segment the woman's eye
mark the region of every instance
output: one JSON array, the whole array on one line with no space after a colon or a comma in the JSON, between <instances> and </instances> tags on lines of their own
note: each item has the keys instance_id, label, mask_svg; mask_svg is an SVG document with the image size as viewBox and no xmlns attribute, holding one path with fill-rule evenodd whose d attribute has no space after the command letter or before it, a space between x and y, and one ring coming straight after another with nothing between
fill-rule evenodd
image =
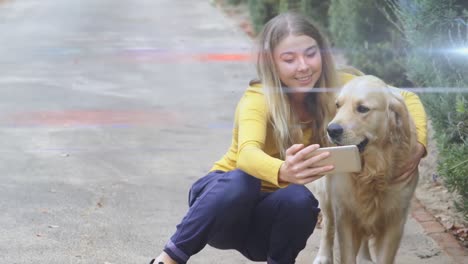
<instances>
[{"instance_id":1,"label":"woman's eye","mask_svg":"<svg viewBox=\"0 0 468 264\"><path fill-rule=\"evenodd\" d=\"M315 56L316 52L314 52L306 54L306 56L311 58Z\"/></svg>"},{"instance_id":2,"label":"woman's eye","mask_svg":"<svg viewBox=\"0 0 468 264\"><path fill-rule=\"evenodd\" d=\"M369 108L362 105L360 105L357 107L357 111L360 113L366 113L371 110Z\"/></svg>"},{"instance_id":3,"label":"woman's eye","mask_svg":"<svg viewBox=\"0 0 468 264\"><path fill-rule=\"evenodd\" d=\"M284 62L289 63L293 63L294 59L285 59Z\"/></svg>"}]
</instances>

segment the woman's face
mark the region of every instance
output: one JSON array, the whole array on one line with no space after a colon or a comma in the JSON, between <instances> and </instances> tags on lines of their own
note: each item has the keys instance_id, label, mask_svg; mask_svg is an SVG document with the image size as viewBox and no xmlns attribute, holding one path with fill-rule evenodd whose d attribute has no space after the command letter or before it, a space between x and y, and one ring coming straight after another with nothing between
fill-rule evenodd
<instances>
[{"instance_id":1,"label":"woman's face","mask_svg":"<svg viewBox=\"0 0 468 264\"><path fill-rule=\"evenodd\" d=\"M321 54L317 42L312 38L306 35L296 36L290 35L282 40L273 51L274 62L279 72L279 77L283 84L290 88L312 88L321 76L322 66Z\"/></svg>"}]
</instances>

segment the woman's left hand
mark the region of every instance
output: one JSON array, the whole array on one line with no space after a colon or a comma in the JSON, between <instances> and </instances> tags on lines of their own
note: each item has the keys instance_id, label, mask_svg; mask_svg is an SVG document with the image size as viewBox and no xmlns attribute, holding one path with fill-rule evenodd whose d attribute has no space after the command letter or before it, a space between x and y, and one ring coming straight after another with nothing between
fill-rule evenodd
<instances>
[{"instance_id":1,"label":"woman's left hand","mask_svg":"<svg viewBox=\"0 0 468 264\"><path fill-rule=\"evenodd\" d=\"M424 155L426 151L424 145L418 142L415 148L415 150L412 150L413 153L410 159L404 167L403 172L403 174L392 180L391 184L398 184L404 182L408 182L411 178L411 177L418 168L420 161Z\"/></svg>"}]
</instances>

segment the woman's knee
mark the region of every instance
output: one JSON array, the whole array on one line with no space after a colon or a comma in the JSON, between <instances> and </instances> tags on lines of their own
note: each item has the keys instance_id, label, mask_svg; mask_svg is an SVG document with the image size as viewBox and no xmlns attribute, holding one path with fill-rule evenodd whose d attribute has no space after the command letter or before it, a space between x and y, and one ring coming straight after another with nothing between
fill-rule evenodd
<instances>
[{"instance_id":1,"label":"woman's knee","mask_svg":"<svg viewBox=\"0 0 468 264\"><path fill-rule=\"evenodd\" d=\"M302 224L307 225L314 227L320 210L318 207L318 201L313 195L305 186L301 185L291 185L284 195L280 202L283 206L280 207L284 214L290 215L290 220L300 225Z\"/></svg>"}]
</instances>

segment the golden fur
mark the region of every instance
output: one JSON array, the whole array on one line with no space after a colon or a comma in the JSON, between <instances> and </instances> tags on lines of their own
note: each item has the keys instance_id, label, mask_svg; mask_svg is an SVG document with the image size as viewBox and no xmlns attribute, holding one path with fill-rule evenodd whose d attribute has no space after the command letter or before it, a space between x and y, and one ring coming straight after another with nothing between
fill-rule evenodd
<instances>
[{"instance_id":1,"label":"golden fur","mask_svg":"<svg viewBox=\"0 0 468 264\"><path fill-rule=\"evenodd\" d=\"M359 76L346 84L337 96L337 112L335 118L330 122L343 128L342 134L338 137L329 136L330 141L339 145L357 145L367 140L367 144L361 152L363 170L358 173L328 175L312 184L312 189L319 199L323 215L323 229L320 250L313 264L333 263L333 240L335 231L338 237L341 263L372 263L368 247L369 238L374 240L376 262L380 264L393 263L401 238L411 198L419 178L416 174L409 182L396 184L391 181L402 174L405 163L410 158L411 150L416 142L416 131L403 99L396 89L389 87L381 80L373 76Z\"/></svg>"}]
</instances>

